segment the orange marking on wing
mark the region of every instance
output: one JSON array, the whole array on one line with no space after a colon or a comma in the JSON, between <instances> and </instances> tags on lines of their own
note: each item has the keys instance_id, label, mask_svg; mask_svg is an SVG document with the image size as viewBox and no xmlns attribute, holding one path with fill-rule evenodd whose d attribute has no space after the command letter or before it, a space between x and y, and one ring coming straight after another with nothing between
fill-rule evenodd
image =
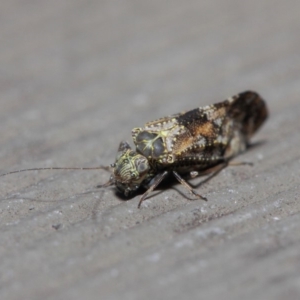
<instances>
[{"instance_id":1,"label":"orange marking on wing","mask_svg":"<svg viewBox=\"0 0 300 300\"><path fill-rule=\"evenodd\" d=\"M194 130L194 134L197 136L202 135L200 136L209 137L214 137L215 135L215 128L212 122L207 122L201 125L195 126Z\"/></svg>"},{"instance_id":2,"label":"orange marking on wing","mask_svg":"<svg viewBox=\"0 0 300 300\"><path fill-rule=\"evenodd\" d=\"M187 136L179 139L174 146L174 148L173 148L176 154L177 155L178 155L183 152L192 145L194 138L191 136Z\"/></svg>"}]
</instances>

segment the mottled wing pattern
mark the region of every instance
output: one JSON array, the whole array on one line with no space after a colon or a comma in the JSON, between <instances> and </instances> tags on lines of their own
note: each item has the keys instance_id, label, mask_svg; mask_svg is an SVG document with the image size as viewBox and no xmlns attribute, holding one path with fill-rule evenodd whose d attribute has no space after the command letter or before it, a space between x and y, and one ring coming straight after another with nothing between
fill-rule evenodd
<instances>
[{"instance_id":1,"label":"mottled wing pattern","mask_svg":"<svg viewBox=\"0 0 300 300\"><path fill-rule=\"evenodd\" d=\"M149 130L150 129L157 128L158 130L162 128L162 126L165 126L165 124L170 124L174 122L174 120L182 115L183 115L187 112L185 111L178 113L167 116L145 123L144 128Z\"/></svg>"},{"instance_id":2,"label":"mottled wing pattern","mask_svg":"<svg viewBox=\"0 0 300 300\"><path fill-rule=\"evenodd\" d=\"M264 102L257 93L247 91L231 97L224 101L213 105L197 108L193 110L146 123L144 128L135 128L132 133L134 142L138 152L146 156L149 160L165 166L182 164L186 162L196 164L209 165L213 162L217 162L231 157L242 151L246 148L249 139L260 126L267 116L267 110Z\"/></svg>"},{"instance_id":3,"label":"mottled wing pattern","mask_svg":"<svg viewBox=\"0 0 300 300\"><path fill-rule=\"evenodd\" d=\"M235 123L235 125L245 136L248 141L261 126L268 117L268 112L266 104L264 100L255 92L250 91L246 91L235 96L231 97L227 100L230 104L227 111L227 117L233 119Z\"/></svg>"},{"instance_id":4,"label":"mottled wing pattern","mask_svg":"<svg viewBox=\"0 0 300 300\"><path fill-rule=\"evenodd\" d=\"M224 131L228 129L225 123L226 121L226 109L228 105L227 101L216 105L202 107L192 110L177 117L178 125L185 129L182 130L182 134L176 137L172 148L175 155L179 156L189 154L187 155L198 153L207 147L211 148L221 144L226 146L228 140ZM229 126L233 122L229 122Z\"/></svg>"}]
</instances>

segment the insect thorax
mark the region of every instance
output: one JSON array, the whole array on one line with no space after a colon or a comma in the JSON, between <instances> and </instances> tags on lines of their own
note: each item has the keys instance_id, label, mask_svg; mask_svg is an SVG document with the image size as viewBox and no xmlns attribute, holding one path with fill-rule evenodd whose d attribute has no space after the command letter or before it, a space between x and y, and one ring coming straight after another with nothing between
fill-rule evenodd
<instances>
[{"instance_id":1,"label":"insect thorax","mask_svg":"<svg viewBox=\"0 0 300 300\"><path fill-rule=\"evenodd\" d=\"M132 131L132 135L134 143L136 146L136 150L143 155L148 158L149 161L152 161L161 166L166 166L173 163L176 159L176 146L178 143L178 138L182 139L185 138L187 132L185 127L178 124L177 118L169 118L167 121L159 120L153 122L147 123L144 128L134 128Z\"/></svg>"}]
</instances>

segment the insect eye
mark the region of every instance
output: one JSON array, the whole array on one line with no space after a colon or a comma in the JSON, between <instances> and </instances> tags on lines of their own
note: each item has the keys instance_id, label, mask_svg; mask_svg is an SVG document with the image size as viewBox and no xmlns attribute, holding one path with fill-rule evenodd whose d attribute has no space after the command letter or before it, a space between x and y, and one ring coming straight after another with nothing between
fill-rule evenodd
<instances>
[{"instance_id":1,"label":"insect eye","mask_svg":"<svg viewBox=\"0 0 300 300\"><path fill-rule=\"evenodd\" d=\"M147 159L143 158L144 159L140 159L135 162L136 168L139 174L144 173L149 169L149 165Z\"/></svg>"}]
</instances>

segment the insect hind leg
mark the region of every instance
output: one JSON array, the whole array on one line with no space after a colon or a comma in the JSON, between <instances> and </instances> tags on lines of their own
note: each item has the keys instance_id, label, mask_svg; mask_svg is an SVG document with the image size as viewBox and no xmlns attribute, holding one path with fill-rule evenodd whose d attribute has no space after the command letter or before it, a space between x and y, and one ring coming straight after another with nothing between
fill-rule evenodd
<instances>
[{"instance_id":1,"label":"insect hind leg","mask_svg":"<svg viewBox=\"0 0 300 300\"><path fill-rule=\"evenodd\" d=\"M193 188L198 187L208 182L213 178L219 174L222 170L229 166L242 166L244 165L253 166L253 163L251 162L239 161L229 161L227 160L222 163L215 166L211 168L201 172L198 172L197 176L209 175L208 177L203 180L199 183L194 186L195 187ZM191 178L194 178L192 171ZM198 171L195 171L195 175L197 172Z\"/></svg>"},{"instance_id":2,"label":"insect hind leg","mask_svg":"<svg viewBox=\"0 0 300 300\"><path fill-rule=\"evenodd\" d=\"M241 161L230 161L232 162L228 162L227 165L230 166L236 166L247 165L251 166L255 165L251 162Z\"/></svg>"}]
</instances>

